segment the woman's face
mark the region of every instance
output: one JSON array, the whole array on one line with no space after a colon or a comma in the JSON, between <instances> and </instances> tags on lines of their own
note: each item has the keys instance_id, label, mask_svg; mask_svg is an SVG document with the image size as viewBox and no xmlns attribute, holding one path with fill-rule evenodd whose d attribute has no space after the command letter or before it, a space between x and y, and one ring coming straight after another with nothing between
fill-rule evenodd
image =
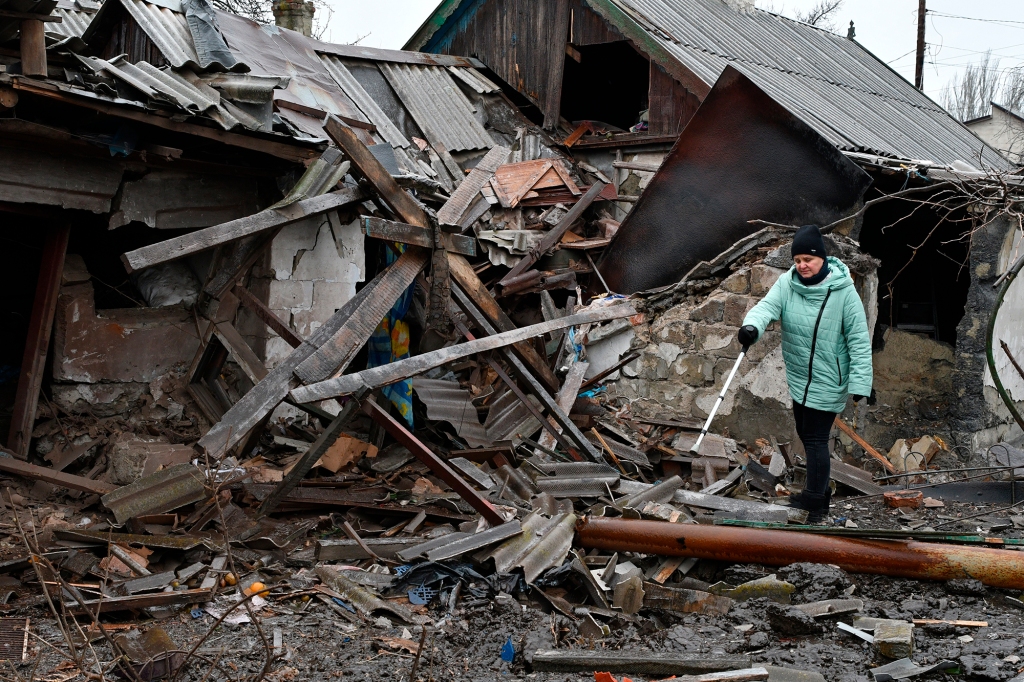
<instances>
[{"instance_id":1,"label":"woman's face","mask_svg":"<svg viewBox=\"0 0 1024 682\"><path fill-rule=\"evenodd\" d=\"M793 257L795 265L797 271L800 276L806 279L814 276L818 274L822 267L824 262L823 258L807 254L800 254Z\"/></svg>"}]
</instances>

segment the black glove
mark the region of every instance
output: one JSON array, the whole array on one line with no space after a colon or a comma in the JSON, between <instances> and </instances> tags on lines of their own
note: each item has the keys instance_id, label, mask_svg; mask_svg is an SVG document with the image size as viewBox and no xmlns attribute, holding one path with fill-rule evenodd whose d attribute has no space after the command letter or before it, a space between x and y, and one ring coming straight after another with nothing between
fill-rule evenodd
<instances>
[{"instance_id":1,"label":"black glove","mask_svg":"<svg viewBox=\"0 0 1024 682\"><path fill-rule=\"evenodd\" d=\"M867 396L867 400L867 405L873 406L877 403L875 389L872 389L870 396ZM852 395L854 402L859 402L865 398L866 396L862 395Z\"/></svg>"},{"instance_id":2,"label":"black glove","mask_svg":"<svg viewBox=\"0 0 1024 682\"><path fill-rule=\"evenodd\" d=\"M740 328L737 335L738 340L743 347L748 347L758 340L758 332L757 328L751 325L745 325Z\"/></svg>"}]
</instances>

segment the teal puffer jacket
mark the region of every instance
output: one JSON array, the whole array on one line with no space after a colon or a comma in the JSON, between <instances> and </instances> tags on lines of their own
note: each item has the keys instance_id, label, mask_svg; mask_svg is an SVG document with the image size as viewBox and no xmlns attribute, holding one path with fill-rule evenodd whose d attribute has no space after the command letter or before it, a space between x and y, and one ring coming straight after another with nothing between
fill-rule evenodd
<instances>
[{"instance_id":1,"label":"teal puffer jacket","mask_svg":"<svg viewBox=\"0 0 1024 682\"><path fill-rule=\"evenodd\" d=\"M865 312L847 267L836 257L828 257L831 275L817 287L801 284L794 267L779 278L762 301L749 311L742 324L757 327L759 339L770 322L781 319L782 329L782 348L790 394L795 403L820 410L839 413L845 409L848 395L870 395L873 375L870 337L867 327Z\"/></svg>"}]
</instances>

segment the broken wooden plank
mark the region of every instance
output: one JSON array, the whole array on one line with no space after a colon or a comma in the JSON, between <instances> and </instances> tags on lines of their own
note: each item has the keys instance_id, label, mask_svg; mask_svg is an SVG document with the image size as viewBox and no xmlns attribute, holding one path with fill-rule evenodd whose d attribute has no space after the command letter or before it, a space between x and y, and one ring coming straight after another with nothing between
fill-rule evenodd
<instances>
[{"instance_id":1,"label":"broken wooden plank","mask_svg":"<svg viewBox=\"0 0 1024 682\"><path fill-rule=\"evenodd\" d=\"M316 561L346 561L359 560L371 558L355 540L340 540L324 539L316 541ZM416 537L364 538L363 543L369 547L377 557L394 560L399 558L398 553L422 543L422 538Z\"/></svg>"},{"instance_id":2,"label":"broken wooden plank","mask_svg":"<svg viewBox=\"0 0 1024 682\"><path fill-rule=\"evenodd\" d=\"M562 428L562 432L557 434L551 432L558 442L564 445L565 441L571 441L590 461L603 461L601 455L551 396L537 378L527 368L523 362L507 347L502 347L499 351L530 391L541 403L555 423ZM495 335L497 331L486 318L484 314L462 291L455 289L452 294L457 304L477 327L486 334ZM569 454L575 458L581 457L573 448L567 448ZM541 419L542 424L551 424Z\"/></svg>"},{"instance_id":3,"label":"broken wooden plank","mask_svg":"<svg viewBox=\"0 0 1024 682\"><path fill-rule=\"evenodd\" d=\"M830 464L830 477L837 482L847 486L865 495L882 495L884 491L882 487L873 482L869 473L843 462L833 460Z\"/></svg>"},{"instance_id":4,"label":"broken wooden plank","mask_svg":"<svg viewBox=\"0 0 1024 682\"><path fill-rule=\"evenodd\" d=\"M294 373L305 385L323 381L334 375L343 371L366 342L394 304L410 285L429 260L430 252L418 247L411 247L378 277L379 281L373 294L352 311L342 327L327 340L313 353L294 367Z\"/></svg>"},{"instance_id":5,"label":"broken wooden plank","mask_svg":"<svg viewBox=\"0 0 1024 682\"><path fill-rule=\"evenodd\" d=\"M257 513L258 517L268 514L294 489L326 451L337 441L343 430L349 423L356 410L357 400L353 399L348 401L337 416L301 457L270 495L261 504Z\"/></svg>"},{"instance_id":6,"label":"broken wooden plank","mask_svg":"<svg viewBox=\"0 0 1024 682\"><path fill-rule=\"evenodd\" d=\"M362 216L363 230L368 237L429 248L434 248L434 235L430 229L370 216ZM463 235L440 232L441 243L447 251L470 256L476 256L475 238Z\"/></svg>"},{"instance_id":7,"label":"broken wooden plank","mask_svg":"<svg viewBox=\"0 0 1024 682\"><path fill-rule=\"evenodd\" d=\"M228 350L251 381L255 384L262 380L267 375L268 371L262 362L251 349L231 323L227 322L217 322L214 326L217 337Z\"/></svg>"},{"instance_id":8,"label":"broken wooden plank","mask_svg":"<svg viewBox=\"0 0 1024 682\"><path fill-rule=\"evenodd\" d=\"M505 522L497 510L454 470L427 447L385 410L372 401L366 400L363 404L363 411L430 469L432 473L443 481L475 510L492 526L498 526Z\"/></svg>"},{"instance_id":9,"label":"broken wooden plank","mask_svg":"<svg viewBox=\"0 0 1024 682\"><path fill-rule=\"evenodd\" d=\"M588 310L572 315L448 347L359 372L334 378L294 389L289 395L298 402L310 402L350 394L363 387L376 388L416 375L454 360L474 354L499 348L542 335L555 330L577 325L627 317L637 314L635 309L627 303Z\"/></svg>"},{"instance_id":10,"label":"broken wooden plank","mask_svg":"<svg viewBox=\"0 0 1024 682\"><path fill-rule=\"evenodd\" d=\"M877 451L858 434L837 414L834 424L865 450L868 455L880 462L889 473L898 473L896 467L884 456Z\"/></svg>"},{"instance_id":11,"label":"broken wooden plank","mask_svg":"<svg viewBox=\"0 0 1024 682\"><path fill-rule=\"evenodd\" d=\"M214 267L203 289L204 293L214 299L219 299L234 287L263 254L283 227L278 227L222 245L214 261Z\"/></svg>"},{"instance_id":12,"label":"broken wooden plank","mask_svg":"<svg viewBox=\"0 0 1024 682\"><path fill-rule=\"evenodd\" d=\"M462 224L463 217L480 194L480 190L490 180L497 168L505 162L511 152L506 148L497 145L491 149L472 170L437 213L438 222L442 225L457 225L461 227L468 227Z\"/></svg>"},{"instance_id":13,"label":"broken wooden plank","mask_svg":"<svg viewBox=\"0 0 1024 682\"><path fill-rule=\"evenodd\" d=\"M699 675L750 668L751 656L739 655L718 657L707 654L693 653L631 652L624 650L613 651L580 649L572 650L560 649L556 650L539 650L534 653L532 670L542 672L579 672L591 674L595 671L607 671L613 674L621 673L656 676L681 675ZM763 676L755 679L765 680L768 676L766 671Z\"/></svg>"},{"instance_id":14,"label":"broken wooden plank","mask_svg":"<svg viewBox=\"0 0 1024 682\"><path fill-rule=\"evenodd\" d=\"M28 479L42 481L74 490L79 490L89 493L104 495L117 490L118 486L106 482L93 480L83 477L56 471L50 468L38 466L21 461L13 457L14 453L4 447L0 449L6 456L0 456L0 471L18 475Z\"/></svg>"},{"instance_id":15,"label":"broken wooden plank","mask_svg":"<svg viewBox=\"0 0 1024 682\"><path fill-rule=\"evenodd\" d=\"M572 362L567 373L562 386L555 398L556 403L567 415L571 410L576 399L586 372L589 367L589 363L583 362ZM539 442L541 446L551 449L555 445L555 440L551 433L546 431L541 436ZM560 430L555 421L551 420L554 429Z\"/></svg>"},{"instance_id":16,"label":"broken wooden plank","mask_svg":"<svg viewBox=\"0 0 1024 682\"><path fill-rule=\"evenodd\" d=\"M498 331L507 332L517 328L486 288L466 259L460 255L448 253L450 275L458 286ZM512 350L520 360L526 364L541 381L549 391L555 392L560 388L560 382L546 362L532 345L522 341L512 346Z\"/></svg>"},{"instance_id":17,"label":"broken wooden plank","mask_svg":"<svg viewBox=\"0 0 1024 682\"><path fill-rule=\"evenodd\" d=\"M356 137L355 133L332 114L327 117L323 127L328 136L336 143L360 174L373 185L384 202L397 214L407 222L422 227L430 227L426 214L411 196L402 189L390 174L362 142Z\"/></svg>"},{"instance_id":18,"label":"broken wooden plank","mask_svg":"<svg viewBox=\"0 0 1024 682\"><path fill-rule=\"evenodd\" d=\"M283 207L264 210L252 215L200 230L122 254L122 259L129 273L206 250L222 244L267 230L280 227L366 199L367 195L359 187L347 187L339 190L299 201Z\"/></svg>"},{"instance_id":19,"label":"broken wooden plank","mask_svg":"<svg viewBox=\"0 0 1024 682\"><path fill-rule=\"evenodd\" d=\"M195 603L204 603L210 600L213 595L211 589L197 589L118 597L103 597L91 600L83 600L84 608L76 601L67 601L64 606L74 614L95 613L102 613Z\"/></svg>"},{"instance_id":20,"label":"broken wooden plank","mask_svg":"<svg viewBox=\"0 0 1024 682\"><path fill-rule=\"evenodd\" d=\"M544 254L558 243L564 234L600 194L606 185L600 181L596 181L587 191L562 218L556 226L546 233L544 237L499 283L503 285L533 266Z\"/></svg>"},{"instance_id":21,"label":"broken wooden plank","mask_svg":"<svg viewBox=\"0 0 1024 682\"><path fill-rule=\"evenodd\" d=\"M302 339L282 320L268 307L244 287L236 285L232 290L244 306L250 310L281 338L294 348L298 347L302 343Z\"/></svg>"},{"instance_id":22,"label":"broken wooden plank","mask_svg":"<svg viewBox=\"0 0 1024 682\"><path fill-rule=\"evenodd\" d=\"M214 456L221 457L242 438L283 400L287 397L288 391L300 382L293 375L294 369L347 324L350 317L354 315L361 305L372 297L388 271L386 269L361 289L304 342L283 360L261 381L225 412L219 421L199 440L198 445Z\"/></svg>"},{"instance_id":23,"label":"broken wooden plank","mask_svg":"<svg viewBox=\"0 0 1024 682\"><path fill-rule=\"evenodd\" d=\"M19 459L27 459L49 345L70 231L68 225L47 230L42 253L24 348L21 369L11 419L7 445ZM45 54L45 45L41 48Z\"/></svg>"}]
</instances>

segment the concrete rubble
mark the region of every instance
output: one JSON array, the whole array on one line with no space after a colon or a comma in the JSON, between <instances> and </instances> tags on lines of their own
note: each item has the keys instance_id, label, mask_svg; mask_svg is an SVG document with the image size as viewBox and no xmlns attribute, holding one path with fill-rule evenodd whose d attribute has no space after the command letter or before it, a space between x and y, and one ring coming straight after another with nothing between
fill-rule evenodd
<instances>
[{"instance_id":1,"label":"concrete rubble","mask_svg":"<svg viewBox=\"0 0 1024 682\"><path fill-rule=\"evenodd\" d=\"M0 659L19 681L264 679L543 680L840 681L913 679L1015 680L1024 674L1024 425L1019 241L1023 181L1006 159L986 157L985 172L954 159L865 154L797 115L790 99L731 64L708 83L634 52L666 111L649 106L629 126L559 115L559 92L524 90L499 64L447 53L421 28L415 52L330 44L311 37L315 5L297 0L274 3L275 29L215 8L206 0L61 2L0 16L0 200L22 250L10 258L10 337L0 364L6 446L0 450ZM777 324L741 359L736 333L745 315L788 270L794 227L822 223L829 251L850 266L872 330L877 403L851 405L835 418L830 515L816 526L787 500L805 486L805 454L793 428ZM557 64L598 59L615 13L589 16L578 50L558 37ZM698 437L735 363L736 379L698 448ZM937 244L907 252L904 243L942 228ZM935 272L928 292L908 281Z\"/></svg>"}]
</instances>

